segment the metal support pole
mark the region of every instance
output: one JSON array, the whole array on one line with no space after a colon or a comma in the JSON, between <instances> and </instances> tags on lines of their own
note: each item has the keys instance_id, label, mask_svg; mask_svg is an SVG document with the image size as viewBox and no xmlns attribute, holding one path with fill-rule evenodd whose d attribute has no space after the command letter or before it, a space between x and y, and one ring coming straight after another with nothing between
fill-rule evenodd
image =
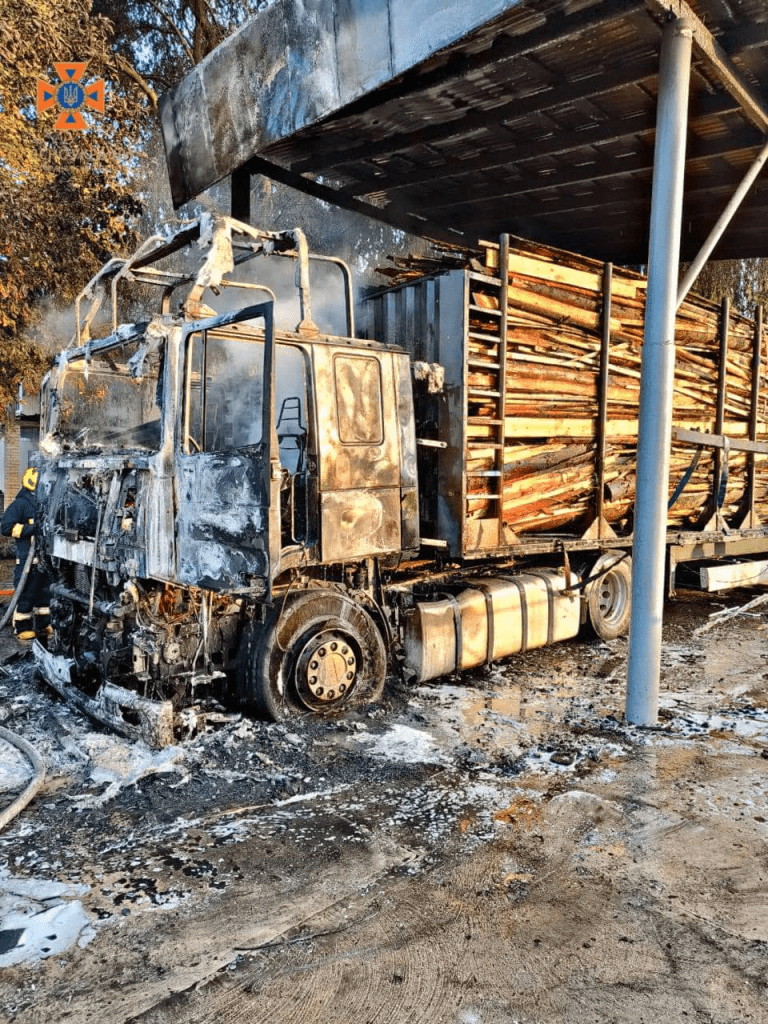
<instances>
[{"instance_id":1,"label":"metal support pole","mask_svg":"<svg viewBox=\"0 0 768 1024\"><path fill-rule=\"evenodd\" d=\"M759 174L768 158L768 142L767 142L748 171L710 233L696 257L689 267L679 287L677 297L677 308L684 301L712 251L722 236L749 190Z\"/></svg>"},{"instance_id":2,"label":"metal support pole","mask_svg":"<svg viewBox=\"0 0 768 1024\"><path fill-rule=\"evenodd\" d=\"M666 546L667 509L675 354L674 337L681 229L688 100L693 28L685 19L676 19L665 25L661 50L649 250L649 266L640 394L635 525L633 549L632 618L630 635L626 711L627 721L640 725L655 725L657 718Z\"/></svg>"},{"instance_id":3,"label":"metal support pole","mask_svg":"<svg viewBox=\"0 0 768 1024\"><path fill-rule=\"evenodd\" d=\"M251 179L251 172L247 169L242 167L235 170L231 175L230 214L232 218L245 223L250 223L251 215L250 197Z\"/></svg>"}]
</instances>

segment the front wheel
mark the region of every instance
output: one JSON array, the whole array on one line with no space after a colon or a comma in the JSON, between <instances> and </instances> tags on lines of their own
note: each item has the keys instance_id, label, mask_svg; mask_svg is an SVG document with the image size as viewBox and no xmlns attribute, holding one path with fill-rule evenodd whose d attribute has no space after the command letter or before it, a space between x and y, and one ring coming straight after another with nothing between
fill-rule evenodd
<instances>
[{"instance_id":1,"label":"front wheel","mask_svg":"<svg viewBox=\"0 0 768 1024\"><path fill-rule=\"evenodd\" d=\"M366 610L341 593L317 588L288 596L285 602L278 602L266 622L250 626L244 635L239 656L238 681L241 698L265 716L277 721L296 714L309 714L321 717L378 700L385 685L387 657L381 633Z\"/></svg>"},{"instance_id":2,"label":"front wheel","mask_svg":"<svg viewBox=\"0 0 768 1024\"><path fill-rule=\"evenodd\" d=\"M612 640L626 634L629 628L631 611L631 558L614 552L606 552L600 556L587 575L597 577L588 586L586 590L588 621L592 631L599 639Z\"/></svg>"}]
</instances>

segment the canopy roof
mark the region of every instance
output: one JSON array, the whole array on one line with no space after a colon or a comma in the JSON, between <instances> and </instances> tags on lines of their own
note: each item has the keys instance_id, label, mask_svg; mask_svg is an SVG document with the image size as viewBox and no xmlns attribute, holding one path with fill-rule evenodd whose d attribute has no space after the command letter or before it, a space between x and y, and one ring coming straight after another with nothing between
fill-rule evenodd
<instances>
[{"instance_id":1,"label":"canopy roof","mask_svg":"<svg viewBox=\"0 0 768 1024\"><path fill-rule=\"evenodd\" d=\"M671 15L690 18L694 28L694 66L691 82L682 257L691 260L768 135L768 4L761 0L450 0L274 0L161 99L162 122L174 199L178 206L231 173L259 172L420 234L468 243L506 231L619 263L644 263L647 257L661 25ZM768 179L758 179L715 252L714 258L768 256Z\"/></svg>"}]
</instances>

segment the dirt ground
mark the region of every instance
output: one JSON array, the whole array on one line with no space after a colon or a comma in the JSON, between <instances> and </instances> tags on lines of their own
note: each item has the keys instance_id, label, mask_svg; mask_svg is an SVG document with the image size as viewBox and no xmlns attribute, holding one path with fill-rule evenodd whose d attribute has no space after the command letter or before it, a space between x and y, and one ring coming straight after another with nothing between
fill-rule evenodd
<instances>
[{"instance_id":1,"label":"dirt ground","mask_svg":"<svg viewBox=\"0 0 768 1024\"><path fill-rule=\"evenodd\" d=\"M660 726L646 731L623 725L626 642L576 641L517 657L490 670L408 690L390 690L384 703L330 723L277 725L243 719L222 723L170 750L154 753L107 734L65 706L18 660L0 674L0 720L34 744L49 764L45 788L0 837L0 1009L7 1020L22 1022L233 1022L368 1024L631 1024L768 1022L768 722L767 613L744 615L698 636L693 631L723 604L742 605L751 595L738 591L727 597L685 596L667 607ZM30 777L26 760L3 743L0 782L5 806ZM6 632L0 654L14 649Z\"/></svg>"}]
</instances>

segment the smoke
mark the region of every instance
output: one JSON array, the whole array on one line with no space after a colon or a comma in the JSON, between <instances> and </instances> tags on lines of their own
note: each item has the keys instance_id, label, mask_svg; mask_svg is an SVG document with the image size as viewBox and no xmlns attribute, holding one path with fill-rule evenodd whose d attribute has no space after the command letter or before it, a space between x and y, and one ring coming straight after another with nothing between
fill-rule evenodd
<instances>
[{"instance_id":1,"label":"smoke","mask_svg":"<svg viewBox=\"0 0 768 1024\"><path fill-rule=\"evenodd\" d=\"M59 350L67 344L75 329L75 318L73 306L63 307L55 300L50 298L45 298L38 303L36 324L27 331L27 339L33 344L37 345L44 353L52 356Z\"/></svg>"},{"instance_id":2,"label":"smoke","mask_svg":"<svg viewBox=\"0 0 768 1024\"><path fill-rule=\"evenodd\" d=\"M286 257L271 256L255 258L237 266L227 279L253 285L266 286L276 295L275 323L277 330L294 331L301 319L299 294L295 279L297 261ZM344 282L340 269L326 264L310 263L311 304L312 318L322 333L345 336L347 332ZM207 290L202 300L218 313L231 312L248 305L268 300L269 294L249 288L225 287L218 296Z\"/></svg>"}]
</instances>

